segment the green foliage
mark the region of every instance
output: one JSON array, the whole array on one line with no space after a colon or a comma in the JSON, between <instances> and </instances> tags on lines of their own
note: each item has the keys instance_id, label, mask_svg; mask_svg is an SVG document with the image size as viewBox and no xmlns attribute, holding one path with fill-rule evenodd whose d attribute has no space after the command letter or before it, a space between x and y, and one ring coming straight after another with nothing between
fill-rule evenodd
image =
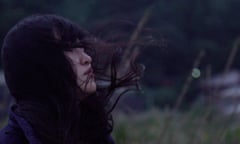
<instances>
[{"instance_id":1,"label":"green foliage","mask_svg":"<svg viewBox=\"0 0 240 144\"><path fill-rule=\"evenodd\" d=\"M240 143L240 128L236 128L233 130L228 130L226 133L226 140L225 138L226 143L231 144L235 144Z\"/></svg>"},{"instance_id":2,"label":"green foliage","mask_svg":"<svg viewBox=\"0 0 240 144\"><path fill-rule=\"evenodd\" d=\"M182 113L176 113L171 120L171 124L168 128L164 130L163 128L169 121L168 117L169 111L160 111L153 109L144 113L136 115L126 115L119 113L114 114L116 119L114 132L113 134L116 139L118 144L122 144L126 143L131 144L142 144L144 143L155 144L210 144L216 143L227 144L236 144L240 142L240 131L240 127L239 123L233 121L232 120L230 126L227 122L228 117L222 117L215 115L210 121L206 116L209 111L205 109L200 115L192 114L193 111ZM226 134L221 137L220 133L223 132ZM118 135L125 135L121 141L121 137ZM164 136L159 135L164 132ZM121 129L124 127L124 130Z\"/></svg>"},{"instance_id":3,"label":"green foliage","mask_svg":"<svg viewBox=\"0 0 240 144\"><path fill-rule=\"evenodd\" d=\"M122 125L124 124L120 125L122 124L118 125L118 129L116 129L116 132L115 137L116 143L126 143L128 138L126 125Z\"/></svg>"},{"instance_id":4,"label":"green foliage","mask_svg":"<svg viewBox=\"0 0 240 144\"><path fill-rule=\"evenodd\" d=\"M55 13L59 14L65 17L67 17L75 21L76 22L83 24L87 24L87 21L86 21L89 16L90 12L91 12L92 8L96 2L96 0L63 0L59 7L55 7Z\"/></svg>"},{"instance_id":5,"label":"green foliage","mask_svg":"<svg viewBox=\"0 0 240 144\"><path fill-rule=\"evenodd\" d=\"M146 101L148 106L147 106L148 108L151 107L155 106L158 107L162 108L167 107L173 106L174 103L176 99L177 93L176 94L176 89L175 89L172 87L162 87L158 89L144 88L144 92Z\"/></svg>"}]
</instances>

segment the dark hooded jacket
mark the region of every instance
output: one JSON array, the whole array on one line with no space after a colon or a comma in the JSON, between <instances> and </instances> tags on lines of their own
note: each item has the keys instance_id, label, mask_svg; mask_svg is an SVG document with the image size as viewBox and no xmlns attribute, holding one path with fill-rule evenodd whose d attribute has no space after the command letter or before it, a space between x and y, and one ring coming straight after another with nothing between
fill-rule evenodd
<instances>
[{"instance_id":1,"label":"dark hooded jacket","mask_svg":"<svg viewBox=\"0 0 240 144\"><path fill-rule=\"evenodd\" d=\"M19 116L14 112L14 107L15 109L16 105L12 107L9 114L9 120L7 126L1 130L0 135L0 144L41 144L40 140L37 138L32 128L28 122L23 118Z\"/></svg>"},{"instance_id":2,"label":"dark hooded jacket","mask_svg":"<svg viewBox=\"0 0 240 144\"><path fill-rule=\"evenodd\" d=\"M38 138L30 124L23 118L17 115L14 111L14 110L17 106L18 105L14 105L11 109L9 115L9 120L7 126L4 127L0 132L0 144L42 144L40 140ZM114 144L114 142L111 136L110 135L108 139L110 143L110 144Z\"/></svg>"}]
</instances>

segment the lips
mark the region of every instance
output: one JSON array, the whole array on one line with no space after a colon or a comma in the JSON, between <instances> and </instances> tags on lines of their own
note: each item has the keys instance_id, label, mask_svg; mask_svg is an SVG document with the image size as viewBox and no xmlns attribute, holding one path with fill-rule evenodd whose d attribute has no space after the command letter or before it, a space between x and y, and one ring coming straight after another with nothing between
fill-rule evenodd
<instances>
[{"instance_id":1,"label":"lips","mask_svg":"<svg viewBox=\"0 0 240 144\"><path fill-rule=\"evenodd\" d=\"M86 75L91 75L89 74L93 75L93 70L94 69L90 68L83 74Z\"/></svg>"}]
</instances>

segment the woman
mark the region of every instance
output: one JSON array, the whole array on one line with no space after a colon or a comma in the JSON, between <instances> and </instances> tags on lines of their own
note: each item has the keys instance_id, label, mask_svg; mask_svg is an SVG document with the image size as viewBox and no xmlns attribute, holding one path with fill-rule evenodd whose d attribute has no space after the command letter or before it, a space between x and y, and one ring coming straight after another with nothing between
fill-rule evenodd
<instances>
[{"instance_id":1,"label":"woman","mask_svg":"<svg viewBox=\"0 0 240 144\"><path fill-rule=\"evenodd\" d=\"M11 95L15 98L15 103L11 108L8 125L0 132L0 144L112 144L114 143L110 135L113 127L111 115L111 112L117 102L111 105L109 101L114 92L117 88L136 85L141 72L141 68L132 64L127 73L123 75L119 78L117 70L120 59L119 55L121 53L115 44L109 44L101 42L72 22L62 17L53 15L35 15L24 19L18 23L9 31L4 40L2 51L2 59L6 82ZM114 51L110 49L114 47Z\"/></svg>"}]
</instances>

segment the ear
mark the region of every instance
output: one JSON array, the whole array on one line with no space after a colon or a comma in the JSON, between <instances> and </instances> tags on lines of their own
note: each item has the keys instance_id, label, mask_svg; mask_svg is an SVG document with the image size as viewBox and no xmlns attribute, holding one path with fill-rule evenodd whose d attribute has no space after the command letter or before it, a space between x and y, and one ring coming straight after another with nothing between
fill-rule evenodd
<instances>
[{"instance_id":1,"label":"ear","mask_svg":"<svg viewBox=\"0 0 240 144\"><path fill-rule=\"evenodd\" d=\"M53 37L57 40L61 40L62 38L60 33L58 29L54 27L52 31Z\"/></svg>"}]
</instances>

